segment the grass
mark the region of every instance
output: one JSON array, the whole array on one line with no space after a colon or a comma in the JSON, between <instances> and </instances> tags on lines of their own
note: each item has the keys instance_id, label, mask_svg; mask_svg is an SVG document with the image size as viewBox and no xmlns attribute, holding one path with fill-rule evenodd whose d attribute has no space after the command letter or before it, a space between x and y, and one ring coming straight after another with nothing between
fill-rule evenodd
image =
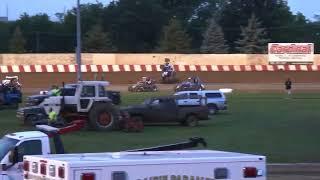
<instances>
[{"instance_id":1,"label":"grass","mask_svg":"<svg viewBox=\"0 0 320 180\"><path fill-rule=\"evenodd\" d=\"M320 94L295 94L289 100L283 94L271 93L242 93L240 94L233 94L228 97L229 110L226 112L222 112L215 116L211 120L201 122L199 127L191 128L176 125L162 126L148 126L143 133L105 132L101 132L83 131L63 136L66 148L70 152L90 152L113 151L125 150L177 142L193 136L200 136L206 138L209 149L240 152L266 155L269 162L320 162L320 145L319 141L320 133L319 129L320 125ZM29 129L23 126L15 119L15 110L4 110L0 112L0 134ZM150 97L156 95L165 95L166 91L159 94L146 93L138 94L123 94L123 104L128 105L142 102L146 97Z\"/></svg>"}]
</instances>

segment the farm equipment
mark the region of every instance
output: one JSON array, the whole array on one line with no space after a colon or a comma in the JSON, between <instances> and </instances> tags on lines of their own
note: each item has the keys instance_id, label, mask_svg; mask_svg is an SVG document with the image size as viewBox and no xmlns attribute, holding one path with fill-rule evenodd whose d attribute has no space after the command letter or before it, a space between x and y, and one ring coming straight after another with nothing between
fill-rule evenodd
<instances>
[{"instance_id":1,"label":"farm equipment","mask_svg":"<svg viewBox=\"0 0 320 180\"><path fill-rule=\"evenodd\" d=\"M18 77L16 76L7 76L6 79L2 80L2 82L0 85L0 108L18 108L19 103L23 102L22 101L22 98L21 85L18 81Z\"/></svg>"},{"instance_id":2,"label":"farm equipment","mask_svg":"<svg viewBox=\"0 0 320 180\"><path fill-rule=\"evenodd\" d=\"M152 79L147 77L142 77L142 81L138 81L136 84L132 85L131 84L128 88L128 91L133 92L154 92L158 91L158 88L156 84L155 85L155 80Z\"/></svg>"},{"instance_id":3,"label":"farm equipment","mask_svg":"<svg viewBox=\"0 0 320 180\"><path fill-rule=\"evenodd\" d=\"M104 88L110 84L106 81L79 81L75 86L74 93L71 93L65 96L52 96L45 99L37 106L33 106L29 107L21 108L17 111L17 117L22 120L26 124L34 124L34 122L27 122L31 120L34 121L42 120L39 117L47 116L51 110L55 111L58 115L68 123L78 119L86 120L89 128L94 130L103 131L107 131L112 130L118 127L120 116L119 110L117 108L112 102L112 100L108 97L106 92Z\"/></svg>"},{"instance_id":4,"label":"farm equipment","mask_svg":"<svg viewBox=\"0 0 320 180\"><path fill-rule=\"evenodd\" d=\"M43 99L45 99L52 96L52 90L48 90L50 91L40 91L40 94L28 96L26 99L26 106L37 106L45 100ZM118 105L121 103L121 96L119 91L114 91L106 90L106 95L111 99L113 104ZM76 89L76 84L66 84L64 87L60 88L61 96L70 96L70 94L74 94Z\"/></svg>"}]
</instances>

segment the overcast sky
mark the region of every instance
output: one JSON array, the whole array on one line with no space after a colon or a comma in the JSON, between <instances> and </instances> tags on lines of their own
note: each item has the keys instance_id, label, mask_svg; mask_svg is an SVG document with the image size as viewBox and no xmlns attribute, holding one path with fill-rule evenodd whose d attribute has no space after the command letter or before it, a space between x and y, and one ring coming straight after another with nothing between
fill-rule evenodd
<instances>
[{"instance_id":1,"label":"overcast sky","mask_svg":"<svg viewBox=\"0 0 320 180\"><path fill-rule=\"evenodd\" d=\"M63 12L65 8L67 10L71 8L76 5L76 0L0 0L0 16L6 16L6 5L9 9L9 19L12 20L18 19L20 15L24 12L29 13L27 14L33 15L39 13L47 13L51 18L55 18L54 14L58 12ZM315 14L320 14L320 0L289 0L289 5L292 11L295 13L299 11L303 13L307 18L312 19ZM81 0L81 3L94 3L98 1L96 0ZM110 0L97 0L101 3L106 4L111 1Z\"/></svg>"}]
</instances>

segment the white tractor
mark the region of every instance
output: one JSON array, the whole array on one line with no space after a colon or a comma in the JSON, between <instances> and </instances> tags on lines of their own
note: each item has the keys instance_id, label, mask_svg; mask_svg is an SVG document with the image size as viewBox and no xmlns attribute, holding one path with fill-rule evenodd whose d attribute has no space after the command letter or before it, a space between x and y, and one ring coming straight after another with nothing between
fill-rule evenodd
<instances>
[{"instance_id":1,"label":"white tractor","mask_svg":"<svg viewBox=\"0 0 320 180\"><path fill-rule=\"evenodd\" d=\"M32 115L35 118L41 111L47 115L48 115L50 111L54 111L59 114L60 117L69 122L76 120L86 120L89 128L95 130L106 131L115 129L118 126L120 115L119 111L112 101L107 95L105 88L110 83L106 81L81 81L75 84L72 84L73 88L73 91L68 90L70 91L66 94L62 92L63 96L51 96L47 98L38 106L22 108L17 112L17 116L18 116L25 121Z\"/></svg>"}]
</instances>

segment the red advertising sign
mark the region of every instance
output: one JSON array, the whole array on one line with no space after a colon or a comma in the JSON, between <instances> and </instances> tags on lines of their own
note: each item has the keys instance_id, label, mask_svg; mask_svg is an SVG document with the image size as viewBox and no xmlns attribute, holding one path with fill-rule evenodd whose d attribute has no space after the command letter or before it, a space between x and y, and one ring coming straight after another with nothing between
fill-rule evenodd
<instances>
[{"instance_id":1,"label":"red advertising sign","mask_svg":"<svg viewBox=\"0 0 320 180\"><path fill-rule=\"evenodd\" d=\"M274 64L294 64L300 64L313 63L314 59L313 60L314 50L314 44L312 43L269 43L268 46L269 63Z\"/></svg>"}]
</instances>

